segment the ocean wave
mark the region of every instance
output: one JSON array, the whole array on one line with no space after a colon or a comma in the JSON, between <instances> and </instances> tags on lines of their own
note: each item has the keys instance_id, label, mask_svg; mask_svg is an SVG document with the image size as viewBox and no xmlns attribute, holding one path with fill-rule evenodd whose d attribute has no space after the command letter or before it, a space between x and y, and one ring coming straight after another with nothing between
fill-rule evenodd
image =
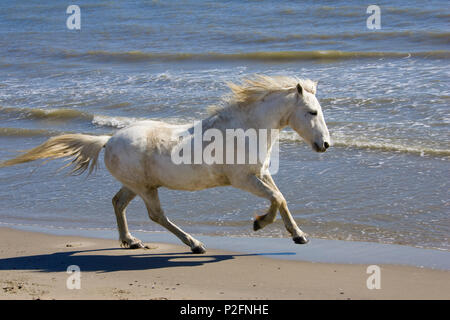
<instances>
[{"instance_id":1,"label":"ocean wave","mask_svg":"<svg viewBox=\"0 0 450 320\"><path fill-rule=\"evenodd\" d=\"M342 140L337 140L333 142L333 146L338 147L350 147L355 148L375 150L393 152L408 153L417 154L422 156L427 155L446 157L450 156L450 149L439 149L429 148L421 146L406 146L398 144L392 143L380 142L372 141L361 141L346 139Z\"/></svg>"},{"instance_id":2,"label":"ocean wave","mask_svg":"<svg viewBox=\"0 0 450 320\"><path fill-rule=\"evenodd\" d=\"M26 108L6 107L0 107L0 116L3 115L15 117L22 118L37 120L72 120L76 119L89 120L93 120L93 115L85 112L72 109L63 109L65 108L57 109Z\"/></svg>"},{"instance_id":3,"label":"ocean wave","mask_svg":"<svg viewBox=\"0 0 450 320\"><path fill-rule=\"evenodd\" d=\"M262 35L259 37L250 37L244 34L239 34L234 36L238 42L247 43L273 43L294 41L299 40L332 40L336 41L357 40L381 40L404 39L405 41L424 42L428 43L431 41L435 44L442 44L446 45L449 44L450 33L446 32L437 32L425 31L421 32L413 31L380 31L382 32L370 33L366 32L358 33L344 33L334 34L330 33L324 34L298 34L276 35Z\"/></svg>"},{"instance_id":4,"label":"ocean wave","mask_svg":"<svg viewBox=\"0 0 450 320\"><path fill-rule=\"evenodd\" d=\"M149 120L145 118L140 118L112 116L100 115L72 109L50 109L30 108L0 107L0 118L3 116L19 118L19 119L40 120L53 120L71 122L69 121L83 120L91 123L97 126L116 128L120 129L138 121ZM3 135L13 135L15 129L11 128L4 128ZM42 130L17 129L18 130L24 130L22 134L27 135L27 131L31 136L34 132L38 133ZM125 104L116 104L117 108ZM21 133L17 130L17 134L21 135ZM46 132L44 129L42 133Z\"/></svg>"},{"instance_id":5,"label":"ocean wave","mask_svg":"<svg viewBox=\"0 0 450 320\"><path fill-rule=\"evenodd\" d=\"M61 132L52 130L40 129L34 129L16 128L0 127L0 136L5 137L26 137L47 136L51 136L59 134L61 134Z\"/></svg>"},{"instance_id":6,"label":"ocean wave","mask_svg":"<svg viewBox=\"0 0 450 320\"><path fill-rule=\"evenodd\" d=\"M70 52L66 51L62 53L62 57L71 58L91 59L104 62L113 61L130 63L135 62L158 61L244 61L248 60L259 61L279 61L320 60L328 60L367 59L416 57L425 58L429 58L450 59L450 51L444 50L436 51L414 52L357 52L330 50L318 50L316 51L270 51L254 52L232 53L217 53L213 52L207 53L154 53L138 51L117 52L101 51L75 52Z\"/></svg>"},{"instance_id":7,"label":"ocean wave","mask_svg":"<svg viewBox=\"0 0 450 320\"><path fill-rule=\"evenodd\" d=\"M352 137L347 137L340 135L339 137L333 136L332 139L332 147L351 148L364 149L378 151L394 152L415 154L420 156L429 155L439 157L450 157L450 149L439 149L415 145L409 145L407 146L399 143L389 142L370 141L370 140ZM296 133L292 131L282 131L280 134L280 141L291 142L303 142L302 138Z\"/></svg>"}]
</instances>

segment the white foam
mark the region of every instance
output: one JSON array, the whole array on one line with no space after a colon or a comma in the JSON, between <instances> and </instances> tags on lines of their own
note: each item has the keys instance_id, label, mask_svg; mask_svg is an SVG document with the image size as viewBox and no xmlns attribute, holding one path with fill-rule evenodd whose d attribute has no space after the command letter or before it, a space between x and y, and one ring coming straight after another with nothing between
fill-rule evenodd
<instances>
[{"instance_id":1,"label":"white foam","mask_svg":"<svg viewBox=\"0 0 450 320\"><path fill-rule=\"evenodd\" d=\"M93 118L92 123L95 125L99 126L103 126L117 128L123 128L132 124L138 121L146 120L144 119L134 118L124 117L114 117L95 115Z\"/></svg>"}]
</instances>

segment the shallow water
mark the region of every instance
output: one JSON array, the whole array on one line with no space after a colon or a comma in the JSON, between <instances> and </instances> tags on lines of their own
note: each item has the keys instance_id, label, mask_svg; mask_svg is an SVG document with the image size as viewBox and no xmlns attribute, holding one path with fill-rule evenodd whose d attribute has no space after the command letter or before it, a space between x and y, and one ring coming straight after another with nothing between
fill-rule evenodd
<instances>
[{"instance_id":1,"label":"shallow water","mask_svg":"<svg viewBox=\"0 0 450 320\"><path fill-rule=\"evenodd\" d=\"M335 146L324 154L315 154L292 130L283 131L280 146L280 169L275 179L288 202L291 212L305 231L315 237L405 244L449 250L449 176L450 171L449 90L449 28L450 12L445 1L380 3L383 28L375 31L366 29L366 7L355 1L298 4L294 2L186 1L182 3L150 1L146 2L78 1L82 13L81 30L72 31L65 28L66 4L52 1L19 2L3 0L0 21L0 160L6 159L43 141L50 136L65 132L110 133L140 119L148 118L180 123L198 120L207 116L206 107L217 102L227 92L226 81L234 81L251 74L291 75L319 80L318 95ZM90 177L69 177L55 172L62 162L54 162L38 168L36 164L0 169L0 222L78 228L116 228L110 200L120 186L103 167ZM230 187L196 192L161 191L161 201L169 217L189 232L216 235L287 236L280 221L256 233L251 231L253 214L263 212L268 205L265 201ZM129 227L135 230L162 230L148 220L142 201L136 199L128 209Z\"/></svg>"}]
</instances>

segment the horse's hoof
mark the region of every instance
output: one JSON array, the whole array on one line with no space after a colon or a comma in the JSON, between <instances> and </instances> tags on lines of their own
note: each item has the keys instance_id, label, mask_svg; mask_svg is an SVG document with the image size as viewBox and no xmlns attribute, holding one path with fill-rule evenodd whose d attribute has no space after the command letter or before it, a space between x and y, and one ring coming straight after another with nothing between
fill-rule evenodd
<instances>
[{"instance_id":1,"label":"horse's hoof","mask_svg":"<svg viewBox=\"0 0 450 320\"><path fill-rule=\"evenodd\" d=\"M262 228L258 220L254 220L253 226L253 230L256 231L257 231Z\"/></svg>"},{"instance_id":2,"label":"horse's hoof","mask_svg":"<svg viewBox=\"0 0 450 320\"><path fill-rule=\"evenodd\" d=\"M297 236L293 238L293 241L297 244L305 244L309 242L309 240L304 236Z\"/></svg>"},{"instance_id":3,"label":"horse's hoof","mask_svg":"<svg viewBox=\"0 0 450 320\"><path fill-rule=\"evenodd\" d=\"M138 243L134 243L129 246L129 249L134 249L149 248L149 247L145 245L141 242L136 242Z\"/></svg>"},{"instance_id":4,"label":"horse's hoof","mask_svg":"<svg viewBox=\"0 0 450 320\"><path fill-rule=\"evenodd\" d=\"M206 253L206 249L205 248L203 245L199 245L193 248L191 248L192 253L197 254L201 254Z\"/></svg>"}]
</instances>

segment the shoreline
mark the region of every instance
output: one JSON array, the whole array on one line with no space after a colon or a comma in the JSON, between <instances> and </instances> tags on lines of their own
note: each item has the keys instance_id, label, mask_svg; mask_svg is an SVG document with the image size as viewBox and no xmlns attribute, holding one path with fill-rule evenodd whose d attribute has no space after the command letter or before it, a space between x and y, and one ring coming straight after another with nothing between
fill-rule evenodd
<instances>
[{"instance_id":1,"label":"shoreline","mask_svg":"<svg viewBox=\"0 0 450 320\"><path fill-rule=\"evenodd\" d=\"M294 244L290 238L249 237L239 236L213 236L192 234L206 245L207 250L215 249L233 252L258 254L269 257L273 256L279 259L293 260L311 262L349 264L381 264L400 265L450 271L450 252L442 250L416 247L404 245L357 241L337 240L310 238L310 242L305 245ZM117 240L117 245L119 245L117 230L101 229L102 230L45 227L37 225L23 225L0 223L0 228L10 228L53 235L64 235L113 240ZM155 242L171 244L183 247L188 250L173 234L165 231L135 231L131 230L132 234L146 243L151 243Z\"/></svg>"},{"instance_id":2,"label":"shoreline","mask_svg":"<svg viewBox=\"0 0 450 320\"><path fill-rule=\"evenodd\" d=\"M268 248L262 253L257 250L253 253L242 253L210 248L205 255L193 255L187 247L168 243L152 242L149 249L128 250L120 248L116 240L77 236L55 235L0 227L0 299L213 299L420 299L450 299L450 272L417 267L380 264L381 289L367 289L367 264L347 264L315 262L285 259L290 248L278 252ZM81 289L70 290L65 286L68 278L67 266L76 265L80 268Z\"/></svg>"}]
</instances>

